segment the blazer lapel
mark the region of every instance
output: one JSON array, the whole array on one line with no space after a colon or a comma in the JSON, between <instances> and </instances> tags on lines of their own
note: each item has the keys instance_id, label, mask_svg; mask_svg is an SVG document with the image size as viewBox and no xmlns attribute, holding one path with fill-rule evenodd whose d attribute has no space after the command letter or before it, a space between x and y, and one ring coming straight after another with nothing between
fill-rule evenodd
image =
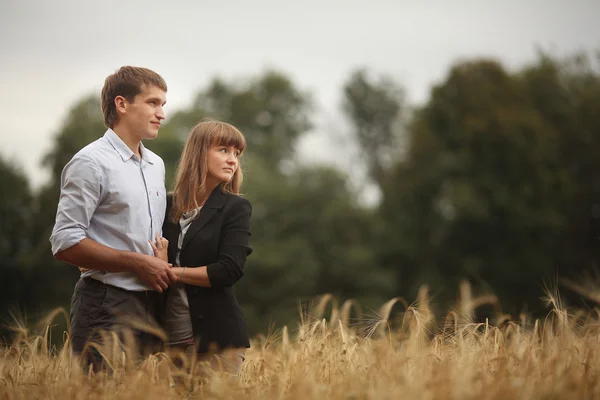
<instances>
[{"instance_id":1,"label":"blazer lapel","mask_svg":"<svg viewBox=\"0 0 600 400\"><path fill-rule=\"evenodd\" d=\"M223 207L225 201L226 195L220 187L215 188L206 202L200 211L199 216L196 220L193 221L184 237L181 252L186 247L194 236L205 226L218 210Z\"/></svg>"}]
</instances>

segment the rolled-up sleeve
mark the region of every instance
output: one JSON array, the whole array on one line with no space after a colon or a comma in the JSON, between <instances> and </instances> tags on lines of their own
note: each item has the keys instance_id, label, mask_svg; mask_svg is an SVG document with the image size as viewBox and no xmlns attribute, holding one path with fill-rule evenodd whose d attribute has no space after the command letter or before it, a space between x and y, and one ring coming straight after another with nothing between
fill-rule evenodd
<instances>
[{"instance_id":1,"label":"rolled-up sleeve","mask_svg":"<svg viewBox=\"0 0 600 400\"><path fill-rule=\"evenodd\" d=\"M77 244L87 237L87 233L91 219L99 203L102 190L101 172L94 161L85 156L75 156L64 168L61 177L61 189L55 224L50 239L52 251L54 255Z\"/></svg>"},{"instance_id":2,"label":"rolled-up sleeve","mask_svg":"<svg viewBox=\"0 0 600 400\"><path fill-rule=\"evenodd\" d=\"M231 286L243 276L243 271L247 256L251 254L253 249L249 246L250 226L250 221L252 210L251 203L247 200L239 197L240 202L224 224L217 262L207 265L207 274L212 287L224 287Z\"/></svg>"}]
</instances>

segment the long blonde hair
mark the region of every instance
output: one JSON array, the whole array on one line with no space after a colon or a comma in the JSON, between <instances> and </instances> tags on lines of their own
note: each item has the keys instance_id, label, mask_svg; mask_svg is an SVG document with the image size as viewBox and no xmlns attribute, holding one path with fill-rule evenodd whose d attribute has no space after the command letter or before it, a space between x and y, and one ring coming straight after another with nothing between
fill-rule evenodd
<instances>
[{"instance_id":1,"label":"long blonde hair","mask_svg":"<svg viewBox=\"0 0 600 400\"><path fill-rule=\"evenodd\" d=\"M246 140L242 133L234 126L225 122L213 120L203 120L192 129L184 147L182 155L177 169L174 187L172 211L170 216L172 221L177 223L185 211L186 212L198 208L206 195L207 159L209 149L213 146L232 146L240 151L240 158L246 147ZM243 179L243 173L240 165L229 182L220 185L214 190L221 190L238 196Z\"/></svg>"}]
</instances>

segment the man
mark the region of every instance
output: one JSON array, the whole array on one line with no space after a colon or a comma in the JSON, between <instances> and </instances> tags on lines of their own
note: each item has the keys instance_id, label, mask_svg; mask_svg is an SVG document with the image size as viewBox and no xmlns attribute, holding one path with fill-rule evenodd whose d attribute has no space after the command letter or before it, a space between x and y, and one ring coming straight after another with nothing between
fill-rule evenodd
<instances>
[{"instance_id":1,"label":"man","mask_svg":"<svg viewBox=\"0 0 600 400\"><path fill-rule=\"evenodd\" d=\"M156 350L159 340L141 327L155 325L160 293L177 279L167 262L154 257L150 241L160 235L165 215L166 193L164 184L165 170L162 159L142 145L142 139L156 139L161 123L165 118L163 107L166 102L167 85L160 75L149 69L125 66L106 78L102 93L102 109L107 130L104 136L80 150L63 169L61 177L61 189L55 224L50 240L54 256L59 260L85 268L75 287L71 307L71 343L74 354L82 354L87 362L99 367L102 360L94 346L85 346L90 341L99 342L101 331L121 331L129 322L139 322L132 331L137 343L147 352Z\"/></svg>"}]
</instances>

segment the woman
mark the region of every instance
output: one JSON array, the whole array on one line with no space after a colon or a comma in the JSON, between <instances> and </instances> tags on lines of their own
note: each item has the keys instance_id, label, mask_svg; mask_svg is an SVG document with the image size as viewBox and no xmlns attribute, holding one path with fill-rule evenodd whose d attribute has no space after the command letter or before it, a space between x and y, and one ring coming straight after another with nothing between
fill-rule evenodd
<instances>
[{"instance_id":1,"label":"woman","mask_svg":"<svg viewBox=\"0 0 600 400\"><path fill-rule=\"evenodd\" d=\"M185 145L177 171L174 192L168 196L163 235L168 242L156 242L166 244L167 252L153 245L156 256L169 259L178 278L178 284L168 290L163 323L169 337L169 346L188 351L196 346L200 360L210 360L213 367L220 366L235 374L239 371L249 344L246 322L240 306L234 293L233 284L242 277L246 258L252 251L248 244L251 203L239 195L242 178L240 159L246 145L246 140L240 131L230 124L217 121L203 121L193 128Z\"/></svg>"}]
</instances>

